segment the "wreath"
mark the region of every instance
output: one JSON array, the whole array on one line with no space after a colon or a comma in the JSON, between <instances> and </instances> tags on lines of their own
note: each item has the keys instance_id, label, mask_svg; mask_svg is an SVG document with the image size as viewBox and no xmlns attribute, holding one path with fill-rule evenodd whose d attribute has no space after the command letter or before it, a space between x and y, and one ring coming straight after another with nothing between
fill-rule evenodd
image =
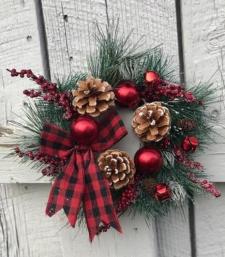
<instances>
[{"instance_id":1,"label":"wreath","mask_svg":"<svg viewBox=\"0 0 225 257\"><path fill-rule=\"evenodd\" d=\"M75 226L77 220L86 220L91 242L95 235L112 227L121 232L118 217L126 212L133 213L142 213L147 220L154 216L165 215L171 207L181 206L186 198L193 199L195 193L206 191L217 197L221 194L207 179L202 165L194 160L194 153L201 150L212 141L211 134L213 130L211 125L213 121L207 110L210 103L214 98L212 85L205 83L201 83L188 90L176 81L170 58L164 57L159 47L138 52L138 45L130 44L130 36L120 36L117 28L106 27L106 33L99 27L96 36L96 49L88 59L88 73L76 73L63 80L59 80L55 83L49 81L42 76L36 75L30 70L24 69L20 71L14 69L8 70L12 76L27 77L37 84L38 88L24 90L24 94L32 99L27 101L25 105L25 119L21 122L15 124L23 130L16 137L16 147L11 155L18 155L21 161L30 163L31 159L34 167L39 167L44 176L51 176L54 181L52 185L45 213L50 217L63 208L71 226ZM127 130L117 110L125 107L132 115L130 123L134 133L140 140L140 147L133 158L126 152L112 147L127 134Z\"/></svg>"}]
</instances>

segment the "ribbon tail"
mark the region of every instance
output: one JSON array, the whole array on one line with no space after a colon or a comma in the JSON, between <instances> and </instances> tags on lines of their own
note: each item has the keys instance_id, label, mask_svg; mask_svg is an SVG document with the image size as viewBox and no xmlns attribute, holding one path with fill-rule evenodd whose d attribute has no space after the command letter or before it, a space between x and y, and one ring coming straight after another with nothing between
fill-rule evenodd
<instances>
[{"instance_id":1,"label":"ribbon tail","mask_svg":"<svg viewBox=\"0 0 225 257\"><path fill-rule=\"evenodd\" d=\"M97 226L96 228L91 228L90 223L88 220L89 219L85 219L87 220L87 224L89 233L89 238L90 242L92 242L95 236L99 234L99 228L101 224L105 224L103 225L107 227L107 226L112 227L118 231L118 232L122 233L122 229L117 215L115 212L110 215L110 219L108 218L106 218L100 217L100 221Z\"/></svg>"},{"instance_id":2,"label":"ribbon tail","mask_svg":"<svg viewBox=\"0 0 225 257\"><path fill-rule=\"evenodd\" d=\"M46 209L46 214L51 217L57 212L62 209L64 209L64 211L67 216L68 220L72 227L74 227L76 223L78 212L79 212L84 192L84 171L80 155L75 153L71 155L69 162L65 167L61 174L56 178L53 184L50 192L48 201Z\"/></svg>"},{"instance_id":3,"label":"ribbon tail","mask_svg":"<svg viewBox=\"0 0 225 257\"><path fill-rule=\"evenodd\" d=\"M105 179L102 174L98 169L95 163L93 153L90 149L86 154L89 155L83 158L88 161L87 163L85 177L85 186L84 199L83 203L86 220L89 233L89 238L91 242L96 234L98 234L100 225L104 224L107 226L111 226L117 230L117 231L122 232L122 230L119 222L118 217L114 208L112 199L108 183Z\"/></svg>"}]
</instances>

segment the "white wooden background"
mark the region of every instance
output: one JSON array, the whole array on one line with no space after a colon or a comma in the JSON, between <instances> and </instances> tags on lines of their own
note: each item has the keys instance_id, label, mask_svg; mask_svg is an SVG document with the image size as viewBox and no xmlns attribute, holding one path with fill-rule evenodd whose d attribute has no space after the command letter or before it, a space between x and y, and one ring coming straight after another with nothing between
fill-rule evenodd
<instances>
[{"instance_id":1,"label":"white wooden background","mask_svg":"<svg viewBox=\"0 0 225 257\"><path fill-rule=\"evenodd\" d=\"M122 0L1 0L0 7L0 132L9 126L9 121L17 118L23 103L22 90L33 84L27 80L11 78L5 68L30 68L37 73L46 75L52 78L67 75L71 72L86 69L86 56L94 46L92 35L95 20L103 25L113 18L120 18L121 31L127 32L134 28L133 42L143 35L146 47L155 46L161 44L165 52L173 57L174 63L178 70L184 66L185 76L187 82L195 80L213 80L218 88L218 95L222 95L224 90L225 18L225 0ZM152 220L151 225L147 226L142 217L136 217L134 221L129 217L122 217L121 222L125 234L120 235L113 231L108 232L96 239L92 245L89 244L86 230L73 229L68 226L64 215L60 214L50 219L43 215L50 187L47 178L40 178L40 174L3 157L7 153L6 138L0 134L0 257L73 257L77 256L88 257L157 257L220 257L225 256L225 196L215 200L210 197L198 197L194 207L187 203L183 211L172 211L168 216ZM201 158L208 171L224 195L225 191L225 141L220 137ZM225 136L222 126L225 125L224 105L220 97L211 110L216 119L217 131ZM138 146L138 141L130 134L130 140L125 140L119 144L133 154ZM129 128L129 115L121 112ZM131 140L136 142L131 150L129 144L124 144Z\"/></svg>"}]
</instances>

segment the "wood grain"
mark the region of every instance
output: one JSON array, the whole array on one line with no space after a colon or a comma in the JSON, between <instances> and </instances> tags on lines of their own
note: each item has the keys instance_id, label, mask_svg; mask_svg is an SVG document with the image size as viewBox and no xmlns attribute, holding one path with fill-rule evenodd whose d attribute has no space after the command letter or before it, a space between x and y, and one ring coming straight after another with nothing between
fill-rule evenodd
<instances>
[{"instance_id":1,"label":"wood grain","mask_svg":"<svg viewBox=\"0 0 225 257\"><path fill-rule=\"evenodd\" d=\"M211 256L224 257L225 255L225 247L224 243L225 237L225 204L225 183L217 183L217 185L222 194L220 198L215 199L215 198L209 196L208 198L202 196L197 198L195 204L196 222L197 256L200 257L213 257Z\"/></svg>"},{"instance_id":2,"label":"wood grain","mask_svg":"<svg viewBox=\"0 0 225 257\"><path fill-rule=\"evenodd\" d=\"M1 195L0 204L0 256L19 257L34 257L45 256L49 257L86 256L94 256L92 257L103 256L111 257L120 256L127 257L156 256L156 245L154 237L154 224L147 226L143 218L139 217L132 219L128 217L123 217L124 230L122 236L112 230L100 236L91 245L88 240L88 234L86 228L80 229L76 228L74 229L67 225L65 215L61 213L51 218L45 217L44 211L50 185L39 185L35 184L23 185L15 185L1 185L0 190ZM130 242L134 242L134 247L131 247Z\"/></svg>"},{"instance_id":3,"label":"wood grain","mask_svg":"<svg viewBox=\"0 0 225 257\"><path fill-rule=\"evenodd\" d=\"M183 29L185 61L185 72L188 84L196 83L200 81L208 81L213 82L217 90L217 97L214 104L212 104L210 114L215 118L214 126L218 135L214 137L215 143L210 145L207 151L200 158L212 180L219 182L225 181L225 174L224 170L225 162L225 131L224 127L225 121L224 96L224 73L225 75L224 64L225 36L224 28L225 22L224 18L225 14L225 1L189 0L182 1L183 25Z\"/></svg>"},{"instance_id":4,"label":"wood grain","mask_svg":"<svg viewBox=\"0 0 225 257\"><path fill-rule=\"evenodd\" d=\"M45 217L44 212L50 186L46 184L14 184L9 185L5 184L0 186L0 193L1 197L0 202L0 256L19 257L33 257L46 256L50 257L85 256L100 257L98 256L113 257L142 257L149 256L154 257L163 256L167 257L178 256L190 256L188 251L189 247L187 238L183 237L185 228L184 225L186 221L184 217L178 212L172 212L169 217L164 218L155 226L154 221L147 225L142 216L130 217L122 217L121 221L123 228L123 234L119 234L113 230L111 230L101 235L91 244L88 241L88 234L86 228L71 228L67 223L65 215L61 212L51 218ZM171 228L173 224L174 229Z\"/></svg>"},{"instance_id":5,"label":"wood grain","mask_svg":"<svg viewBox=\"0 0 225 257\"><path fill-rule=\"evenodd\" d=\"M188 203L185 203L183 208L171 209L170 213L164 217L158 217L156 220L157 235L158 256L161 257L190 257L191 255L190 233L189 228L189 220L188 207Z\"/></svg>"},{"instance_id":6,"label":"wood grain","mask_svg":"<svg viewBox=\"0 0 225 257\"><path fill-rule=\"evenodd\" d=\"M39 37L35 12L33 1L22 1L18 0L12 1L1 0L0 17L1 20L0 25L1 36L0 37L0 60L1 58L0 67L0 103L1 107L0 118L0 123L2 126L7 125L8 121L16 118L16 116L20 114L19 111L22 107L23 96L22 91L27 87L32 85L29 80L25 82L21 79L11 78L6 70L8 68L12 68L16 67L17 69L28 68L34 69L38 73L43 73Z\"/></svg>"},{"instance_id":7,"label":"wood grain","mask_svg":"<svg viewBox=\"0 0 225 257\"><path fill-rule=\"evenodd\" d=\"M2 0L0 4L0 76L0 129L9 126L10 120L16 120L22 113L23 102L24 98L22 93L25 88L33 87L35 85L32 82L26 79L16 78L12 78L6 70L8 68L26 69L30 68L35 72L39 74L43 74L41 50L40 43L35 6L33 1L22 0L7 1L9 0ZM1 146L7 144L7 139L0 136L0 158L1 162L0 169L0 182L3 183L28 182L39 182L40 174L34 171L31 172L29 167L19 165L12 159L5 159L4 157L9 153L9 149Z\"/></svg>"},{"instance_id":8,"label":"wood grain","mask_svg":"<svg viewBox=\"0 0 225 257\"><path fill-rule=\"evenodd\" d=\"M150 1L142 0L143 1L131 0L126 0L122 1L114 0L107 0L107 13L110 21L119 19L120 23L120 31L126 34L131 31L133 31L132 36L132 43L139 42L144 50L151 47L159 46L163 51L164 55L169 55L172 59L174 68L178 70L178 66L179 62L178 57L178 46L176 24L176 14L175 5L174 1L158 1L154 0Z\"/></svg>"},{"instance_id":9,"label":"wood grain","mask_svg":"<svg viewBox=\"0 0 225 257\"><path fill-rule=\"evenodd\" d=\"M210 145L205 154L200 157L201 160L214 181L225 182L225 174L224 169L225 165L225 161L224 118L224 64L225 34L224 27L225 23L224 19L225 15L225 1L219 1L195 0L187 1L182 1L183 23L184 48L185 56L185 71L188 82L197 81L201 80L214 82L214 86L216 87L218 96L211 108L211 113L215 118L215 122L214 126L218 134L215 139L215 144ZM216 256L221 257L225 255L224 242L224 205L225 183L217 183L222 194L220 198L216 199L212 197L208 196L197 197L195 203L196 254L199 257L207 257Z\"/></svg>"},{"instance_id":10,"label":"wood grain","mask_svg":"<svg viewBox=\"0 0 225 257\"><path fill-rule=\"evenodd\" d=\"M48 185L15 185L9 185L5 184L0 186L0 193L1 197L0 202L0 225L1 229L0 248L0 256L15 257L40 257L38 256L58 257L62 257L62 247L58 233L60 229L60 225L54 219L49 219L44 215L44 211L49 187Z\"/></svg>"},{"instance_id":11,"label":"wood grain","mask_svg":"<svg viewBox=\"0 0 225 257\"><path fill-rule=\"evenodd\" d=\"M99 0L95 1L85 0L58 1L50 0L42 0L44 15L47 38L51 72L53 78L56 77L61 78L68 75L72 72L77 71L87 71L87 65L86 58L94 48L93 32L95 31L95 23L97 22L102 25L106 25L105 0Z\"/></svg>"}]
</instances>

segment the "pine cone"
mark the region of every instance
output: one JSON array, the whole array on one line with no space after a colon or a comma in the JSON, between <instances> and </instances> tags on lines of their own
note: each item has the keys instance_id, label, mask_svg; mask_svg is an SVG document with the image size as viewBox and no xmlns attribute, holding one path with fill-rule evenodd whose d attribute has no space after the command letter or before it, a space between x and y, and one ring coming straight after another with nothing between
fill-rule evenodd
<instances>
[{"instance_id":1,"label":"pine cone","mask_svg":"<svg viewBox=\"0 0 225 257\"><path fill-rule=\"evenodd\" d=\"M74 97L73 104L72 102L73 105L80 114L87 114L92 116L95 117L99 116L100 114L110 108L110 106L114 105L114 99L115 97L111 87L107 82L97 78L90 77L83 81L79 81L77 89L73 90L72 93Z\"/></svg>"},{"instance_id":2,"label":"pine cone","mask_svg":"<svg viewBox=\"0 0 225 257\"><path fill-rule=\"evenodd\" d=\"M132 182L134 177L135 171L135 166L133 161L126 152L117 150L107 150L99 156L98 161L98 165L100 169L104 174L104 175L108 180L111 187L117 190L120 189L125 186Z\"/></svg>"},{"instance_id":3,"label":"pine cone","mask_svg":"<svg viewBox=\"0 0 225 257\"><path fill-rule=\"evenodd\" d=\"M144 105L136 109L132 122L132 126L134 130L138 137L140 137L142 141L146 142L151 141L157 142L164 138L168 133L170 128L170 116L168 108L162 106L160 102L154 102L150 103L147 103Z\"/></svg>"}]
</instances>

